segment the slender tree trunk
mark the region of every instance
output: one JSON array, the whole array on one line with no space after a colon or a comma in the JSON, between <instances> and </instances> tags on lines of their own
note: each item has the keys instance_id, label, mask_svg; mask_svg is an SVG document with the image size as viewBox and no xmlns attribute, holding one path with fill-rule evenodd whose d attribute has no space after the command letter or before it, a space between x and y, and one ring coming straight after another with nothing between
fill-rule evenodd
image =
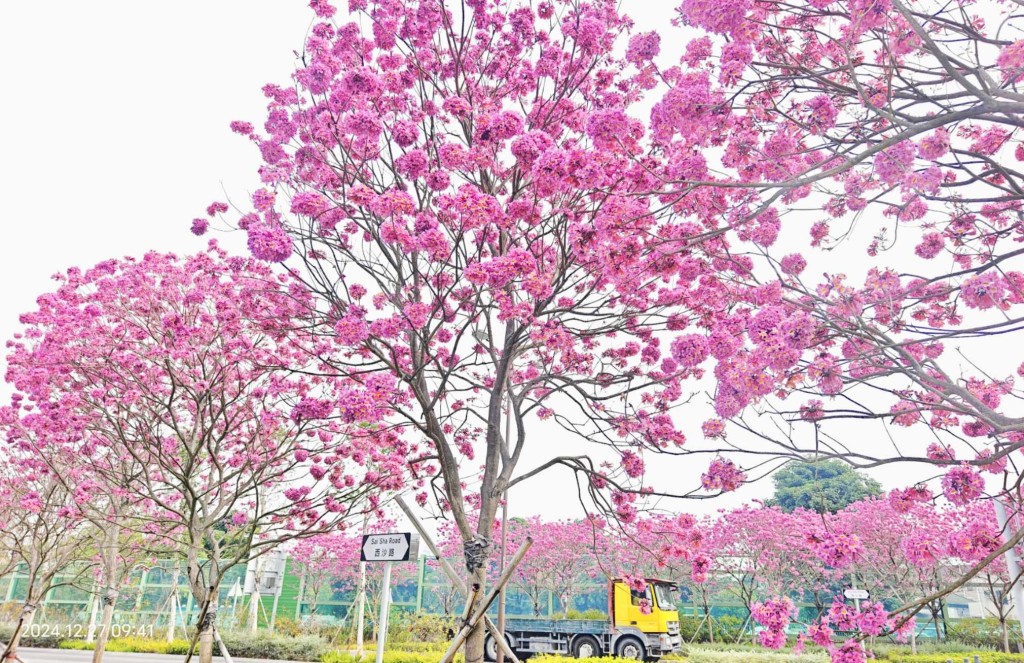
<instances>
[{"instance_id":1,"label":"slender tree trunk","mask_svg":"<svg viewBox=\"0 0 1024 663\"><path fill-rule=\"evenodd\" d=\"M1003 651L1010 654L1009 633L1007 619L1007 615L1000 615L1000 624L1002 633L1003 645Z\"/></svg>"},{"instance_id":2,"label":"slender tree trunk","mask_svg":"<svg viewBox=\"0 0 1024 663\"><path fill-rule=\"evenodd\" d=\"M15 657L22 637L25 631L30 627L33 622L36 611L36 603L32 602L26 602L23 606L10 640L0 655L0 663Z\"/></svg>"},{"instance_id":3,"label":"slender tree trunk","mask_svg":"<svg viewBox=\"0 0 1024 663\"><path fill-rule=\"evenodd\" d=\"M255 635L258 629L258 615L261 596L260 595L258 584L254 582L254 588L250 598L247 622L247 629L249 633Z\"/></svg>"},{"instance_id":4,"label":"slender tree trunk","mask_svg":"<svg viewBox=\"0 0 1024 663\"><path fill-rule=\"evenodd\" d=\"M484 642L486 630L483 620L479 620L468 637L465 644L465 657L466 663L482 663L484 659ZM480 589L477 593L472 609L473 613L482 605L485 597L486 579L485 568L478 568L469 575L470 585L478 585Z\"/></svg>"},{"instance_id":5,"label":"slender tree trunk","mask_svg":"<svg viewBox=\"0 0 1024 663\"><path fill-rule=\"evenodd\" d=\"M112 587L108 587L103 598L103 608L100 628L97 636L92 658L92 663L101 663L106 645L109 639L114 609L118 596L118 591Z\"/></svg>"},{"instance_id":6,"label":"slender tree trunk","mask_svg":"<svg viewBox=\"0 0 1024 663\"><path fill-rule=\"evenodd\" d=\"M91 643L95 642L97 624L97 620L99 612L99 604L100 602L98 598L94 598L90 603L91 607L90 614L90 620L87 629L87 633L86 642Z\"/></svg>"}]
</instances>

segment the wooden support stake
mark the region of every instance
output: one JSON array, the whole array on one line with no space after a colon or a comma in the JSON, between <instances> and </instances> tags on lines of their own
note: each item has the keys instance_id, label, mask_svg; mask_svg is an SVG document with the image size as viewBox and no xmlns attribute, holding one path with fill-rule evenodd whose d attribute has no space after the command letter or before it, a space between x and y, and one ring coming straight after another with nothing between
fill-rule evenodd
<instances>
[{"instance_id":1,"label":"wooden support stake","mask_svg":"<svg viewBox=\"0 0 1024 663\"><path fill-rule=\"evenodd\" d=\"M213 635L219 647L221 655L226 663L233 663L233 660L218 630L215 625L213 628Z\"/></svg>"},{"instance_id":2,"label":"wooden support stake","mask_svg":"<svg viewBox=\"0 0 1024 663\"><path fill-rule=\"evenodd\" d=\"M445 558L441 555L438 547L423 527L403 498L399 496L396 501L420 535L421 541L424 542L439 562L445 574L462 596L466 596L468 591L465 584ZM486 628L494 639L497 647L501 649L507 658L513 663L520 663L520 661L505 638L503 633L499 630L490 618L485 615L484 619Z\"/></svg>"}]
</instances>

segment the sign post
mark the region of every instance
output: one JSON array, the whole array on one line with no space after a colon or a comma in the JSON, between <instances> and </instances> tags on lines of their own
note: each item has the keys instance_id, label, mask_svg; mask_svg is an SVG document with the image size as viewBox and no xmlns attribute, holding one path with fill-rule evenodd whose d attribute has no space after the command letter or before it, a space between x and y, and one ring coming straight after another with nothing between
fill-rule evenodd
<instances>
[{"instance_id":1,"label":"sign post","mask_svg":"<svg viewBox=\"0 0 1024 663\"><path fill-rule=\"evenodd\" d=\"M855 601L855 608L859 611L860 601L869 599L870 595L867 589L859 589L855 587L844 589L844 598Z\"/></svg>"},{"instance_id":2,"label":"sign post","mask_svg":"<svg viewBox=\"0 0 1024 663\"><path fill-rule=\"evenodd\" d=\"M391 578L392 562L385 562L382 583L382 591L379 618L378 619L378 637L376 645L376 656L375 663L382 663L388 628L388 623L391 599L391 593L390 582Z\"/></svg>"},{"instance_id":3,"label":"sign post","mask_svg":"<svg viewBox=\"0 0 1024 663\"><path fill-rule=\"evenodd\" d=\"M376 645L376 663L382 663L387 634L391 599L391 571L393 562L402 562L418 559L419 538L416 534L406 533L388 533L386 534L368 534L363 536L361 551L361 562L381 562L385 563L382 581L380 611L378 621L378 637Z\"/></svg>"}]
</instances>

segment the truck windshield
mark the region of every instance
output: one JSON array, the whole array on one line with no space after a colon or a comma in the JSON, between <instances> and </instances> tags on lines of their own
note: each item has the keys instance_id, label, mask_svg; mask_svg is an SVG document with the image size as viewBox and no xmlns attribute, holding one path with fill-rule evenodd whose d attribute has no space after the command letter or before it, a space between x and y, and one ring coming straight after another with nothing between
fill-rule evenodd
<instances>
[{"instance_id":1,"label":"truck windshield","mask_svg":"<svg viewBox=\"0 0 1024 663\"><path fill-rule=\"evenodd\" d=\"M672 611L676 609L673 596L675 586L668 584L653 584L658 606L662 610Z\"/></svg>"}]
</instances>

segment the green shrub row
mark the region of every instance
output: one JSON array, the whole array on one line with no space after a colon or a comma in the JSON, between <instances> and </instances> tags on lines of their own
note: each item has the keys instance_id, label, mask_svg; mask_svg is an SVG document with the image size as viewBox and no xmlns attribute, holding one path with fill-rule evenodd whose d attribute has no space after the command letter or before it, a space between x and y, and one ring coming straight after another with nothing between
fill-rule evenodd
<instances>
[{"instance_id":1,"label":"green shrub row","mask_svg":"<svg viewBox=\"0 0 1024 663\"><path fill-rule=\"evenodd\" d=\"M430 652L416 652L397 650L385 650L383 658L384 663L437 663L443 652L438 651ZM366 653L359 659L347 652L333 651L323 656L322 663L366 663L374 660L373 652ZM464 663L464 655L460 653L455 656L455 663Z\"/></svg>"},{"instance_id":2,"label":"green shrub row","mask_svg":"<svg viewBox=\"0 0 1024 663\"><path fill-rule=\"evenodd\" d=\"M749 641L749 631L744 628L744 621L733 615L725 615L715 618L712 623L700 616L680 615L680 634L684 642L692 642L709 643L713 634L715 642L734 643L745 638Z\"/></svg>"},{"instance_id":3,"label":"green shrub row","mask_svg":"<svg viewBox=\"0 0 1024 663\"><path fill-rule=\"evenodd\" d=\"M688 652L686 660L691 663L827 663L830 657L824 652L811 652L797 655L789 651L775 651L763 649L757 650L740 650L726 651L692 647Z\"/></svg>"},{"instance_id":4,"label":"green shrub row","mask_svg":"<svg viewBox=\"0 0 1024 663\"><path fill-rule=\"evenodd\" d=\"M982 663L1024 663L1024 654L1010 654L994 651L977 651L975 652L954 652L923 654L912 655L908 654L891 654L885 659L893 663L945 663L949 661L960 663L965 659L972 663L977 655Z\"/></svg>"},{"instance_id":5,"label":"green shrub row","mask_svg":"<svg viewBox=\"0 0 1024 663\"><path fill-rule=\"evenodd\" d=\"M947 639L956 641L976 647L997 649L1001 650L1003 646L1003 637L1002 626L996 618L988 618L984 619L972 618L947 622L946 631ZM1015 651L1023 644L1019 623L1015 620L1008 620L1007 627L1011 651Z\"/></svg>"}]
</instances>

